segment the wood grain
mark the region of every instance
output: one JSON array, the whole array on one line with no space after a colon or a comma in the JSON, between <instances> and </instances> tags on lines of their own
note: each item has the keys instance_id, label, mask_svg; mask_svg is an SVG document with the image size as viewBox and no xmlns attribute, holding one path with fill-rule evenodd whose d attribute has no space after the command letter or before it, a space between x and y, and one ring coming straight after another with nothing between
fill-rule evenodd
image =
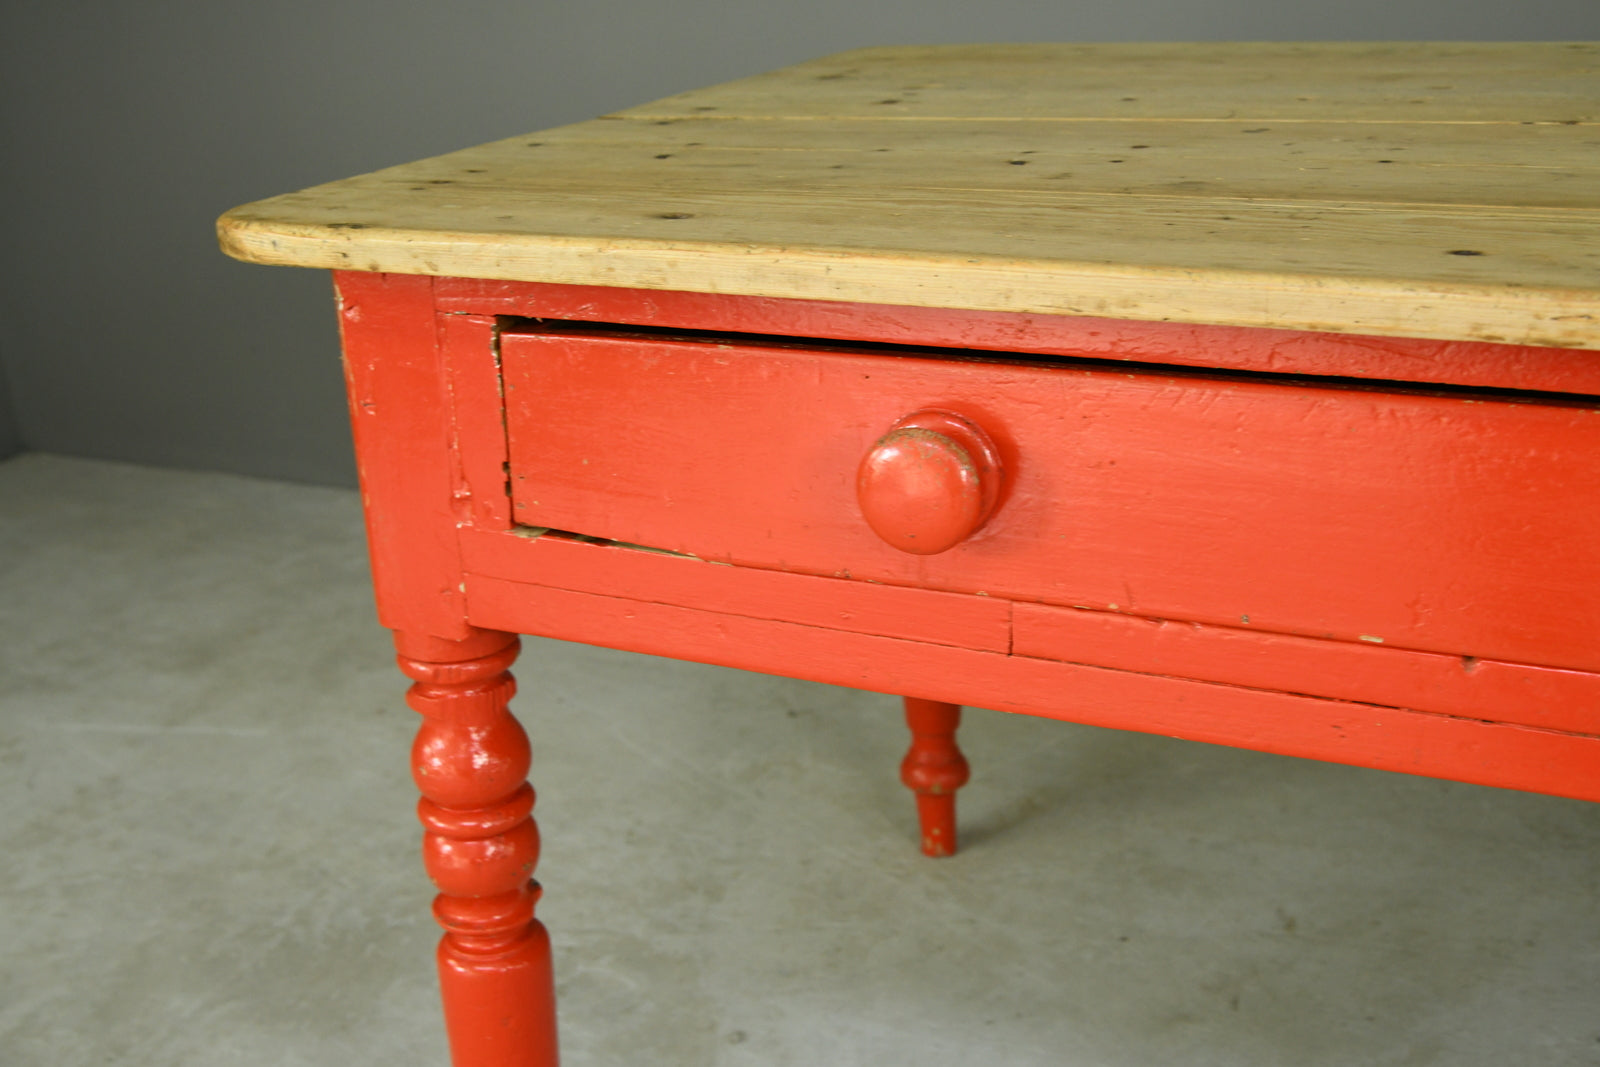
<instances>
[{"instance_id":1,"label":"wood grain","mask_svg":"<svg viewBox=\"0 0 1600 1067\"><path fill-rule=\"evenodd\" d=\"M671 118L711 114L772 118L855 117L877 119L928 113L984 120L1039 117L1072 120L1119 118L1191 121L1279 119L1463 122L1594 121L1600 114L1593 87L1600 46L1593 43L1261 42L1089 44L1033 43L872 47L837 54L757 76L681 94L621 113L633 118Z\"/></svg>"},{"instance_id":2,"label":"wood grain","mask_svg":"<svg viewBox=\"0 0 1600 1067\"><path fill-rule=\"evenodd\" d=\"M1600 348L1600 151L1600 45L1500 44L965 46L863 50L672 98L581 124L495 143L234 209L218 224L225 249L243 259L310 266L779 297Z\"/></svg>"}]
</instances>

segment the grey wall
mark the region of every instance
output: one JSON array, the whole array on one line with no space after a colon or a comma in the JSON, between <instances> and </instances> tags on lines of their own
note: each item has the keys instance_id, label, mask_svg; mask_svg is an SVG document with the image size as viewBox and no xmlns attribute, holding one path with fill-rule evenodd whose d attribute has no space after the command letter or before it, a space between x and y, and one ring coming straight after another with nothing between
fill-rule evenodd
<instances>
[{"instance_id":1,"label":"grey wall","mask_svg":"<svg viewBox=\"0 0 1600 1067\"><path fill-rule=\"evenodd\" d=\"M4 358L0 355L0 461L22 451L22 441L11 399L8 380L4 370Z\"/></svg>"},{"instance_id":2,"label":"grey wall","mask_svg":"<svg viewBox=\"0 0 1600 1067\"><path fill-rule=\"evenodd\" d=\"M1600 0L1349 0L1339 4L1249 0L812 0L804 4L725 0L519 0L266 2L262 0L11 0L0 8L0 142L7 157L0 171L7 234L0 246L0 354L22 443L33 449L328 483L352 482L328 282L319 272L240 265L216 252L211 227L216 214L237 203L503 136L582 119L637 102L842 49L873 44L976 40L1393 39L1577 39L1600 36Z\"/></svg>"}]
</instances>

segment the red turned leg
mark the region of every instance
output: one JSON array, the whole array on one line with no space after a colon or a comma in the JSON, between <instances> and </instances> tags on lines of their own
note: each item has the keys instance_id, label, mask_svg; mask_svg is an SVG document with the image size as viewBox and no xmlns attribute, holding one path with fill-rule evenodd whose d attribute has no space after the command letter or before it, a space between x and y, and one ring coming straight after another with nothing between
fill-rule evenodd
<instances>
[{"instance_id":1,"label":"red turned leg","mask_svg":"<svg viewBox=\"0 0 1600 1067\"><path fill-rule=\"evenodd\" d=\"M413 775L423 795L417 810L424 826L423 857L428 874L440 890L433 913L445 930L437 955L447 1029L454 1067L555 1067L558 1061L550 945L544 926L533 917L540 889L531 878L539 852L539 835L531 814L535 794L525 780L531 760L526 734L506 708L516 686L508 670L520 649L516 635L482 630L460 643L396 633L399 666L413 681L407 702L425 718L413 746Z\"/></svg>"},{"instance_id":2,"label":"red turned leg","mask_svg":"<svg viewBox=\"0 0 1600 1067\"><path fill-rule=\"evenodd\" d=\"M916 792L923 851L928 856L948 856L956 852L955 792L969 779L969 767L954 738L960 721L961 709L958 705L907 697L904 701L907 722L912 734L911 746L901 765L901 778L904 784Z\"/></svg>"}]
</instances>

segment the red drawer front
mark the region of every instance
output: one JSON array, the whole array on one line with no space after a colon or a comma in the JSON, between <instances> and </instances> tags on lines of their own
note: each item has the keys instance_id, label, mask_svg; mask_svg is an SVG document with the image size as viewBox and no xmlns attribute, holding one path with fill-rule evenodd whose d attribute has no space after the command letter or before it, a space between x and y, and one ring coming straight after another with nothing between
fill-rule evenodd
<instances>
[{"instance_id":1,"label":"red drawer front","mask_svg":"<svg viewBox=\"0 0 1600 1067\"><path fill-rule=\"evenodd\" d=\"M1600 411L1583 406L1468 395L1430 395L1175 374L602 334L526 333L501 338L515 521L747 565L1555 666L1600 670ZM923 407L950 411L983 428L998 446L1005 478L995 513L971 539L942 554L917 557L887 546L865 525L854 493L860 459L896 420Z\"/></svg>"}]
</instances>

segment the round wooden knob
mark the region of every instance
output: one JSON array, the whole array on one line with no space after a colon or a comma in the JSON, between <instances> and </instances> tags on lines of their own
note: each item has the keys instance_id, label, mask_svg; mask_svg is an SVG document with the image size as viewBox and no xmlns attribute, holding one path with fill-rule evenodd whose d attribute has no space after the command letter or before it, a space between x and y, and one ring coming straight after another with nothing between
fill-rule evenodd
<instances>
[{"instance_id":1,"label":"round wooden knob","mask_svg":"<svg viewBox=\"0 0 1600 1067\"><path fill-rule=\"evenodd\" d=\"M993 512L1000 488L1001 470L996 449L982 429L957 415L937 410L922 410L900 419L870 448L859 468L857 482L858 501L867 524L888 544L903 551L923 555L939 554L963 542L979 529Z\"/></svg>"}]
</instances>

